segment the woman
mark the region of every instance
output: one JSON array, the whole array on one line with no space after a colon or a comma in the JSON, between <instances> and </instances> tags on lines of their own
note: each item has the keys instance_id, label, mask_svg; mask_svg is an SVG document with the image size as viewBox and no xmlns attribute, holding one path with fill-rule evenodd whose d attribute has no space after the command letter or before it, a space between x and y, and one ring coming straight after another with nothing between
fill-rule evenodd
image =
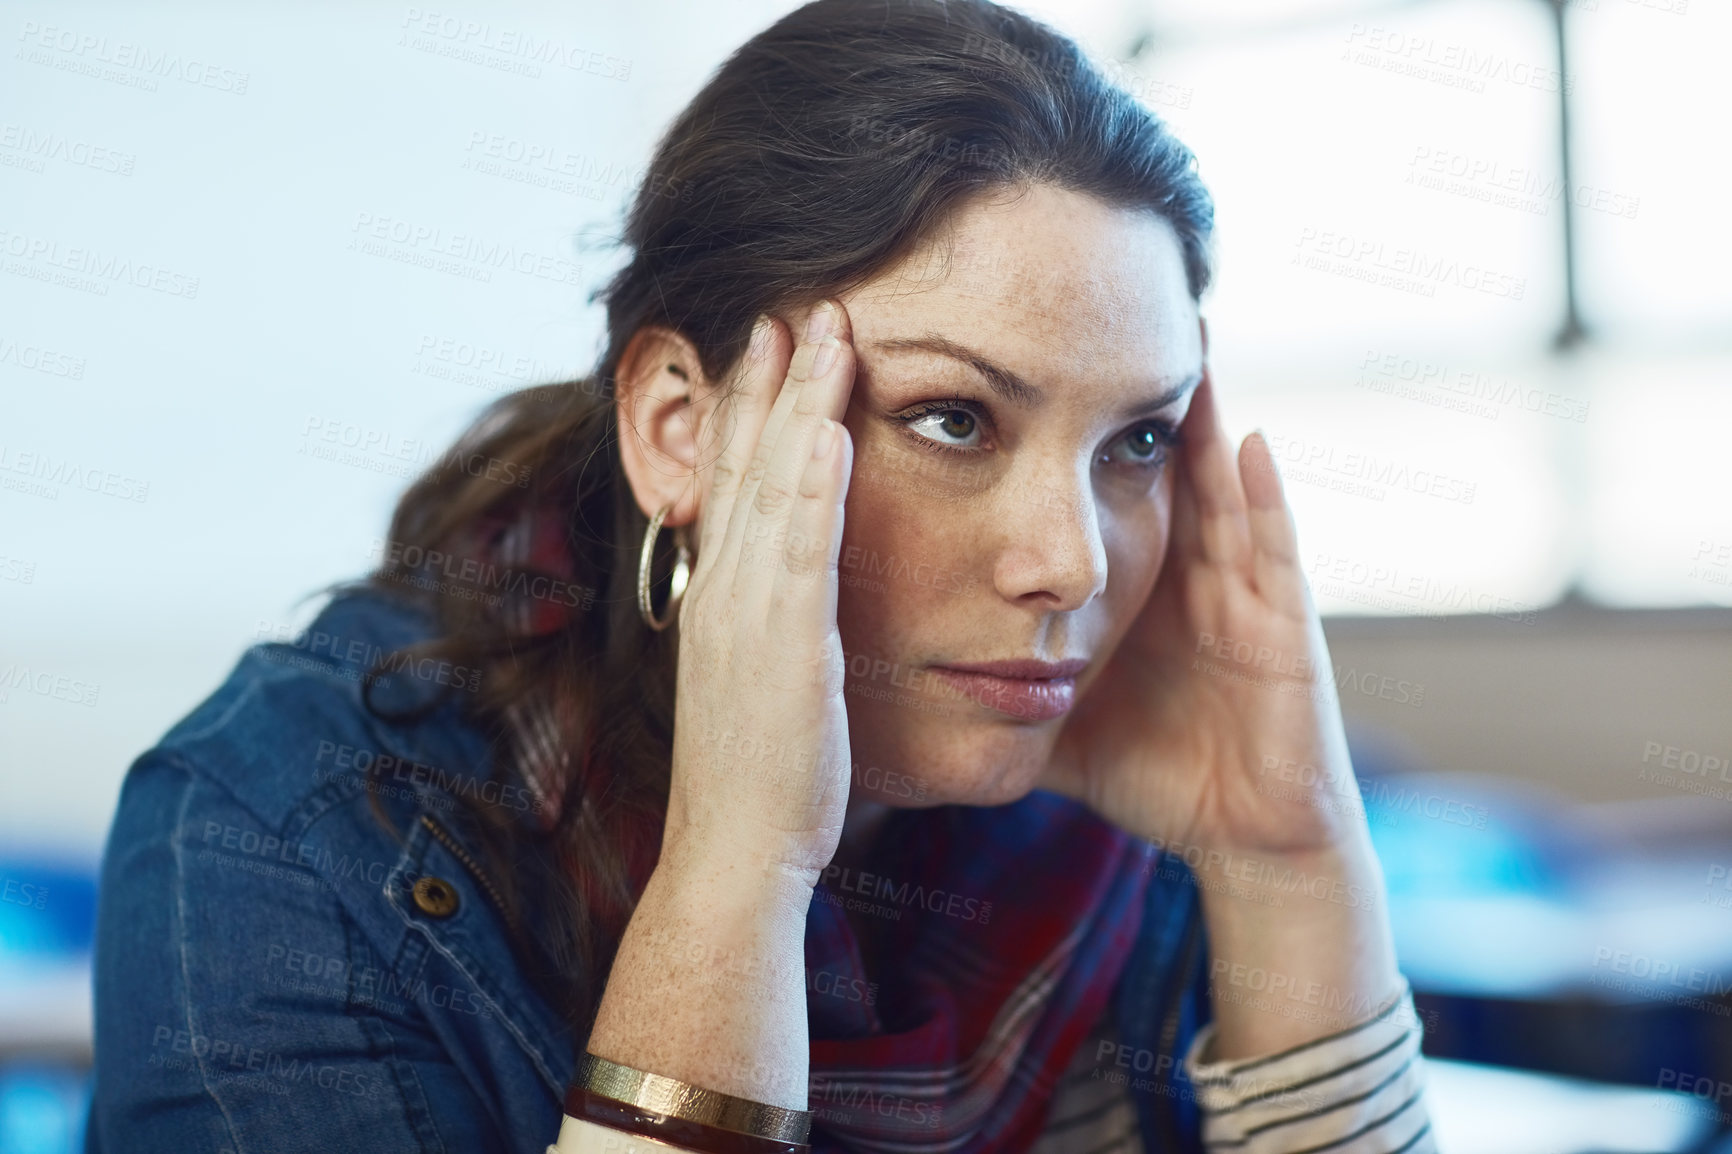
<instances>
[{"instance_id":1,"label":"woman","mask_svg":"<svg viewBox=\"0 0 1732 1154\"><path fill-rule=\"evenodd\" d=\"M1398 970L1319 629L1268 446L1254 434L1234 456L1218 421L1198 301L1207 284L1212 205L1183 146L1050 29L983 0L817 0L751 40L720 69L661 142L627 224L632 259L605 291L610 341L594 378L506 397L401 502L381 570L333 599L305 634L251 649L225 684L130 770L105 861L97 959L97 1075L91 1149L758 1150L1427 1150L1431 1144L1411 1001Z\"/></svg>"}]
</instances>

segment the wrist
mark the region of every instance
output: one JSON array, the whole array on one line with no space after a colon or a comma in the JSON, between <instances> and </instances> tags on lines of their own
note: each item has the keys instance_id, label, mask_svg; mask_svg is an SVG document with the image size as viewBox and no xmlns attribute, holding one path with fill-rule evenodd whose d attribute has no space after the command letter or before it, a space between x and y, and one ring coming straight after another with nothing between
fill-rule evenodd
<instances>
[{"instance_id":1,"label":"wrist","mask_svg":"<svg viewBox=\"0 0 1732 1154\"><path fill-rule=\"evenodd\" d=\"M1196 879L1203 909L1211 924L1231 922L1265 923L1274 917L1285 921L1332 920L1342 912L1380 912L1383 897L1382 872L1369 846L1349 843L1299 851L1228 848L1184 850L1177 846L1164 847L1187 863Z\"/></svg>"},{"instance_id":2,"label":"wrist","mask_svg":"<svg viewBox=\"0 0 1732 1154\"><path fill-rule=\"evenodd\" d=\"M750 820L727 821L717 814L705 815L671 797L665 818L657 871L695 880L724 873L742 885L779 887L788 880L800 882L809 895L837 850L841 823L839 817L833 830L792 831L756 829Z\"/></svg>"},{"instance_id":3,"label":"wrist","mask_svg":"<svg viewBox=\"0 0 1732 1154\"><path fill-rule=\"evenodd\" d=\"M1200 873L1203 915L1210 941L1210 992L1220 1026L1217 1053L1226 1058L1267 1054L1336 1032L1371 1014L1401 988L1401 978L1385 908L1381 872L1371 851L1346 847L1294 854L1232 855L1214 879Z\"/></svg>"},{"instance_id":4,"label":"wrist","mask_svg":"<svg viewBox=\"0 0 1732 1154\"><path fill-rule=\"evenodd\" d=\"M589 1039L588 1051L597 1057L715 1091L793 1109L805 1109L807 1084L807 1038L803 938L812 889L779 868L677 853L665 854L648 881L620 942Z\"/></svg>"},{"instance_id":5,"label":"wrist","mask_svg":"<svg viewBox=\"0 0 1732 1154\"><path fill-rule=\"evenodd\" d=\"M778 906L790 904L797 906L802 917L811 900L813 890L822 873L822 867L800 865L774 855L741 848L737 839L712 839L690 834L679 835L665 834L659 857L648 884L664 890L745 898Z\"/></svg>"}]
</instances>

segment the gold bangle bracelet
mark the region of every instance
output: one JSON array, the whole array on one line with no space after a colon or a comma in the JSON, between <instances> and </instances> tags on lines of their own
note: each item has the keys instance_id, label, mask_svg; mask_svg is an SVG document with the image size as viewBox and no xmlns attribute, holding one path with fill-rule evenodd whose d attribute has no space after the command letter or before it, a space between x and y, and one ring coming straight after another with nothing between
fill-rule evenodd
<instances>
[{"instance_id":1,"label":"gold bangle bracelet","mask_svg":"<svg viewBox=\"0 0 1732 1154\"><path fill-rule=\"evenodd\" d=\"M776 1141L803 1144L810 1134L811 1112L788 1109L707 1089L669 1077L638 1070L586 1053L580 1058L574 1082L591 1092L656 1113Z\"/></svg>"}]
</instances>

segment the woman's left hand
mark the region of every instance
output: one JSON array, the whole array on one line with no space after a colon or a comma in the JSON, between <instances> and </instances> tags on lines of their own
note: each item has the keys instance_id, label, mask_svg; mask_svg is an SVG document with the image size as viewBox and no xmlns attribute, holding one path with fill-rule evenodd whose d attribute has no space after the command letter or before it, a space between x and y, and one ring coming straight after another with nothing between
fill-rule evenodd
<instances>
[{"instance_id":1,"label":"woman's left hand","mask_svg":"<svg viewBox=\"0 0 1732 1154\"><path fill-rule=\"evenodd\" d=\"M1207 369L1182 427L1176 456L1170 544L1154 590L1106 666L1066 720L1040 786L1082 799L1114 825L1176 851L1276 857L1325 854L1352 843L1363 824L1323 632L1300 566L1294 526L1267 443L1258 433L1247 437L1236 459L1221 427Z\"/></svg>"},{"instance_id":2,"label":"woman's left hand","mask_svg":"<svg viewBox=\"0 0 1732 1154\"><path fill-rule=\"evenodd\" d=\"M1324 636L1299 563L1294 526L1268 446L1260 435L1248 436L1236 458L1221 428L1207 370L1183 425L1178 448L1169 549L1151 594L1105 668L1068 717L1039 785L1083 800L1113 824L1180 856L1197 876L1208 932L1216 1059L1273 1054L1351 1026L1402 988L1378 868L1352 770ZM1282 987L1348 1010L1345 1014L1293 1014L1217 979L1242 972L1281 977Z\"/></svg>"}]
</instances>

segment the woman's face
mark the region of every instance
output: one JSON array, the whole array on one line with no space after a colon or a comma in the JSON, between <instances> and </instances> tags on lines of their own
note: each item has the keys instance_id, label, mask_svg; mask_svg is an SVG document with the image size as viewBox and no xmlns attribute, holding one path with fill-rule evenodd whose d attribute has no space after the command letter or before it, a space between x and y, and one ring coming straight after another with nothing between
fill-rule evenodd
<instances>
[{"instance_id":1,"label":"woman's face","mask_svg":"<svg viewBox=\"0 0 1732 1154\"><path fill-rule=\"evenodd\" d=\"M1074 676L1074 700L1088 692L1154 586L1166 550L1172 494L1171 437L1184 418L1202 369L1204 340L1176 237L1167 223L1149 212L1110 207L1088 195L1038 185L971 203L933 241L894 268L841 298L852 322L858 369L845 420L856 446L839 573L838 627L848 660L847 696L856 797L898 805L1007 804L1030 791L1063 724L1066 692L991 678L955 679L940 668L1015 659L1086 663Z\"/></svg>"}]
</instances>

